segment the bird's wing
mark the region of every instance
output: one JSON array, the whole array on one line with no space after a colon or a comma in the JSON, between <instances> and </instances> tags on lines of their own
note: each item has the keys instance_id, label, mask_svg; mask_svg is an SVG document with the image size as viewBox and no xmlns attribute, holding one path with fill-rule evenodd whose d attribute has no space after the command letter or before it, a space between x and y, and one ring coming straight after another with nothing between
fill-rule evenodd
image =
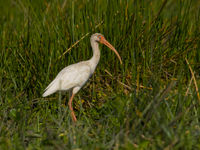
<instances>
[{"instance_id":1,"label":"bird's wing","mask_svg":"<svg viewBox=\"0 0 200 150\"><path fill-rule=\"evenodd\" d=\"M45 90L45 92L43 95L43 97L47 96L54 93L55 92L59 90L64 91L68 90L76 86L82 87L89 78L91 74L91 70L89 65L86 63L81 62L81 63L71 65L65 68L59 72L59 73L53 81L49 84Z\"/></svg>"}]
</instances>

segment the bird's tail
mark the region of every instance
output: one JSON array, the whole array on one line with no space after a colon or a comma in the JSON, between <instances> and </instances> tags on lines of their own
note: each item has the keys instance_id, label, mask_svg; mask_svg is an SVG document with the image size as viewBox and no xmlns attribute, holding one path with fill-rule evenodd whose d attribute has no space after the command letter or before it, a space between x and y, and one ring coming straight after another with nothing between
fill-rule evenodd
<instances>
[{"instance_id":1,"label":"bird's tail","mask_svg":"<svg viewBox=\"0 0 200 150\"><path fill-rule=\"evenodd\" d=\"M50 89L52 88L48 89L44 92L42 96L45 97L50 95L56 92L56 90L54 89Z\"/></svg>"},{"instance_id":2,"label":"bird's tail","mask_svg":"<svg viewBox=\"0 0 200 150\"><path fill-rule=\"evenodd\" d=\"M50 95L54 93L58 90L57 85L53 84L49 84L51 85L49 86L45 89L45 91L42 96L45 97Z\"/></svg>"}]
</instances>

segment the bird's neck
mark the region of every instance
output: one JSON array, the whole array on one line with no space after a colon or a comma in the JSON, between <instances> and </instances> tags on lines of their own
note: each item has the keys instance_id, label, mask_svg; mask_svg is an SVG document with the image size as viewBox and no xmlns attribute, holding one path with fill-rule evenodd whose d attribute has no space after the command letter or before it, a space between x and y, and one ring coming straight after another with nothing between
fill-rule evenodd
<instances>
[{"instance_id":1,"label":"bird's neck","mask_svg":"<svg viewBox=\"0 0 200 150\"><path fill-rule=\"evenodd\" d=\"M91 39L91 46L93 51L93 55L91 59L89 60L91 67L93 73L100 59L100 53L98 41L97 43L95 40Z\"/></svg>"}]
</instances>

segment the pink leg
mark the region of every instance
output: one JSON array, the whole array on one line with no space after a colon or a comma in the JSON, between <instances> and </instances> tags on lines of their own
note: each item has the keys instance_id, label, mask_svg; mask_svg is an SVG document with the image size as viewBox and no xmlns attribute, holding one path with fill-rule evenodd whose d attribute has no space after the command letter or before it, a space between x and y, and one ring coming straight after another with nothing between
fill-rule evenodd
<instances>
[{"instance_id":1,"label":"pink leg","mask_svg":"<svg viewBox=\"0 0 200 150\"><path fill-rule=\"evenodd\" d=\"M69 109L70 109L73 122L76 122L77 121L74 111L73 112L72 102L75 95L73 93L68 103Z\"/></svg>"}]
</instances>

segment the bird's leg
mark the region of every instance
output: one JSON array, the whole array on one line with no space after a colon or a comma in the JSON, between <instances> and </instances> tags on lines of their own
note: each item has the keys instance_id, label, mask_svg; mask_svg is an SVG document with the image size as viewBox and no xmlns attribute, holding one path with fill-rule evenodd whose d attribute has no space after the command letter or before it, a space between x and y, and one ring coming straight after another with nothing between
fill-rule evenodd
<instances>
[{"instance_id":1,"label":"bird's leg","mask_svg":"<svg viewBox=\"0 0 200 150\"><path fill-rule=\"evenodd\" d=\"M70 88L69 93L69 100L72 96L72 90Z\"/></svg>"},{"instance_id":2,"label":"bird's leg","mask_svg":"<svg viewBox=\"0 0 200 150\"><path fill-rule=\"evenodd\" d=\"M72 94L72 95L68 103L69 109L70 109L73 122L76 122L77 121L74 111L73 112L72 102L75 95L76 94Z\"/></svg>"},{"instance_id":3,"label":"bird's leg","mask_svg":"<svg viewBox=\"0 0 200 150\"><path fill-rule=\"evenodd\" d=\"M67 104L67 100L71 100L70 99L72 95L72 90L69 90L68 92L68 96L65 97L64 105L66 106Z\"/></svg>"}]
</instances>

